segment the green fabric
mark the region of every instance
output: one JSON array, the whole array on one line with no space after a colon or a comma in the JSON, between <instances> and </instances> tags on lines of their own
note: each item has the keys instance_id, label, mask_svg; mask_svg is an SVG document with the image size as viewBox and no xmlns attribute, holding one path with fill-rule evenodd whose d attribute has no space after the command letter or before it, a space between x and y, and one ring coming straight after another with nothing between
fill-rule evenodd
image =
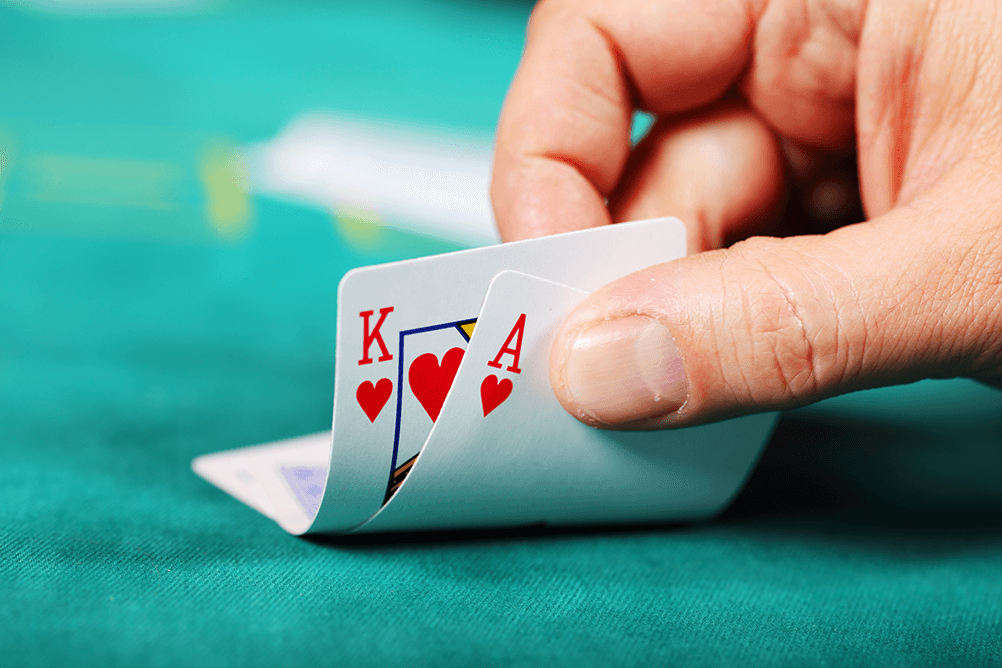
<instances>
[{"instance_id":1,"label":"green fabric","mask_svg":"<svg viewBox=\"0 0 1002 668\"><path fill-rule=\"evenodd\" d=\"M235 238L220 238L204 221L197 177L198 152L221 134L239 142L268 137L294 114L312 105L488 133L518 56L526 8L443 2L352 9L305 5L283 11L258 2L185 17L73 20L0 8L0 144L14 160L0 166L0 666L412 666L417 665L1002 666L1002 394L968 381L927 382L838 398L785 416L748 485L721 519L699 525L395 536L336 541L298 539L193 475L188 462L199 454L327 429L331 418L336 282L352 266L452 249L448 242L389 232L363 246L349 244L327 214L255 198L250 226ZM164 220L138 208L47 203L32 195L31 160L52 153L174 161L182 172L175 208ZM382 64L365 71L334 65L359 49ZM299 33L331 35L327 62L315 38L294 40Z\"/></svg>"},{"instance_id":2,"label":"green fabric","mask_svg":"<svg viewBox=\"0 0 1002 668\"><path fill-rule=\"evenodd\" d=\"M0 513L0 665L354 665L809 665L998 666L1002 586L1000 394L966 381L928 383L844 397L785 417L746 490L723 519L702 525L565 532L388 537L368 542L305 541L294 537L189 473L188 460L204 452L322 429L330 418L333 310L334 242L280 248L262 243L237 252L5 239L0 265L4 342L0 380ZM296 264L301 273L281 281Z\"/></svg>"}]
</instances>

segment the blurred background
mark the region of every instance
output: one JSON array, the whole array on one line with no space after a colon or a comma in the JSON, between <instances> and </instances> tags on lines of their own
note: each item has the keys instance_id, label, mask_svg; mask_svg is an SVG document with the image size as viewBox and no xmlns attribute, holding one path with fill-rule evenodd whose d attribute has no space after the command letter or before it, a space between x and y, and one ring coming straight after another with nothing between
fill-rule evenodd
<instances>
[{"instance_id":1,"label":"blurred background","mask_svg":"<svg viewBox=\"0 0 1002 668\"><path fill-rule=\"evenodd\" d=\"M289 202L347 220L355 218L467 243L495 241L486 193L492 132L507 84L518 62L529 3L450 0L385 1L372 8L352 3L283 3L194 0L129 1L31 0L0 3L3 96L0 103L0 174L4 184L3 233L114 238L189 244L244 241L273 220L260 214L256 199ZM351 242L369 236L342 221L333 225Z\"/></svg>"},{"instance_id":2,"label":"blurred background","mask_svg":"<svg viewBox=\"0 0 1002 668\"><path fill-rule=\"evenodd\" d=\"M193 363L210 376L267 364L285 365L286 373L324 379L310 418L290 417L283 435L325 428L332 390L335 289L340 276L351 267L497 242L487 194L493 128L521 51L530 3L465 0L382 0L378 3L196 0L19 0L0 3L0 382L20 400L0 402L0 411L58 413L47 372L54 384L81 383L65 391L97 399L108 382L108 396L120 402L123 382L139 384L126 393L146 411L178 401L179 384L163 377ZM259 387L268 396L282 390Z\"/></svg>"}]
</instances>

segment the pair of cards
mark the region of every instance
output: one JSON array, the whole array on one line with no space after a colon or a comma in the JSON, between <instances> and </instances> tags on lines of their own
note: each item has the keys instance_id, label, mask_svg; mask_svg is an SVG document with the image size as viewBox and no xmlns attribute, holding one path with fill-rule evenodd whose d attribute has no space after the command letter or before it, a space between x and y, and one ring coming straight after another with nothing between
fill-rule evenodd
<instances>
[{"instance_id":1,"label":"pair of cards","mask_svg":"<svg viewBox=\"0 0 1002 668\"><path fill-rule=\"evenodd\" d=\"M665 432L612 432L586 427L564 411L551 391L548 373L550 346L563 317L590 292L625 274L684 255L686 230L676 219L655 219L353 270L339 285L333 432L204 456L193 461L194 472L273 519L291 533L345 533L550 524L575 524L697 519L717 513L738 490L774 426L775 415L756 415L718 424Z\"/></svg>"}]
</instances>

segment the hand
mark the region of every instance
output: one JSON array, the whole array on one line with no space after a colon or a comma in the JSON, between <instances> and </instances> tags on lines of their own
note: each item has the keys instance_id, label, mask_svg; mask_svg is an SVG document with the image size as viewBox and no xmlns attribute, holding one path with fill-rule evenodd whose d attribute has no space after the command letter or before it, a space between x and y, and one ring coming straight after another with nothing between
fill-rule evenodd
<instances>
[{"instance_id":1,"label":"hand","mask_svg":"<svg viewBox=\"0 0 1002 668\"><path fill-rule=\"evenodd\" d=\"M499 123L491 197L502 237L510 240L663 215L676 215L687 223L691 256L616 280L584 301L566 320L552 351L551 378L557 397L574 416L596 426L638 428L685 426L763 410L788 409L851 390L937 377L968 376L999 385L1002 374L1002 7L998 1L800 0L550 0L537 7L530 22L526 50ZM643 141L631 148L630 129L634 109L648 110L657 120ZM862 220L822 235L746 238L753 234L795 235L817 230L818 219L836 223ZM861 196L863 207L853 216L852 201ZM858 178L852 158L853 144L858 154Z\"/></svg>"}]
</instances>

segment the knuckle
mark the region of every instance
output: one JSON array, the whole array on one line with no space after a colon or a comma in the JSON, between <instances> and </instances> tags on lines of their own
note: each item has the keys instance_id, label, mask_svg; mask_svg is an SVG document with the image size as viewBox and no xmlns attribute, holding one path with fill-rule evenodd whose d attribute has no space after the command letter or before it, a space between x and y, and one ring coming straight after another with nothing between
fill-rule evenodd
<instances>
[{"instance_id":1,"label":"knuckle","mask_svg":"<svg viewBox=\"0 0 1002 668\"><path fill-rule=\"evenodd\" d=\"M758 405L765 404L781 407L796 405L818 398L852 372L851 359L862 359L866 339L850 357L851 328L847 327L849 305L832 297L853 293L841 284L844 277L829 267L818 267L805 256L791 256L781 240L753 238L733 246L724 267L724 277L740 276L742 280L724 286L739 315L727 335L735 350L734 358L743 362L725 377L730 377L732 390Z\"/></svg>"}]
</instances>

